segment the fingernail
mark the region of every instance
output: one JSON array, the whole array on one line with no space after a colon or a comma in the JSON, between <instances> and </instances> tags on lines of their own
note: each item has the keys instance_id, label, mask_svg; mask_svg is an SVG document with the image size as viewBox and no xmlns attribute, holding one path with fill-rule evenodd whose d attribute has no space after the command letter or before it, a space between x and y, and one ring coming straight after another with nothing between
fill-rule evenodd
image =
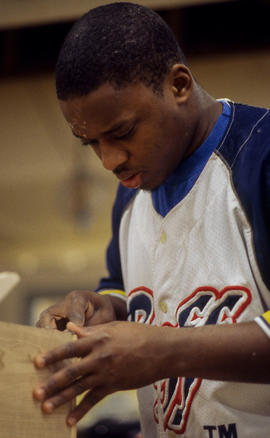
<instances>
[{"instance_id":1,"label":"fingernail","mask_svg":"<svg viewBox=\"0 0 270 438\"><path fill-rule=\"evenodd\" d=\"M47 401L45 403L44 401L43 408L46 413L51 413L53 411L54 407L54 406L51 402Z\"/></svg>"},{"instance_id":2,"label":"fingernail","mask_svg":"<svg viewBox=\"0 0 270 438\"><path fill-rule=\"evenodd\" d=\"M39 400L42 400L44 397L45 393L44 389L40 388L38 388L34 390L35 397Z\"/></svg>"},{"instance_id":3,"label":"fingernail","mask_svg":"<svg viewBox=\"0 0 270 438\"><path fill-rule=\"evenodd\" d=\"M68 425L70 426L74 426L76 423L76 419L73 417L68 417L67 422Z\"/></svg>"},{"instance_id":4,"label":"fingernail","mask_svg":"<svg viewBox=\"0 0 270 438\"><path fill-rule=\"evenodd\" d=\"M38 355L35 359L35 365L39 368L41 368L45 366L45 361L44 357L40 355L39 357Z\"/></svg>"}]
</instances>

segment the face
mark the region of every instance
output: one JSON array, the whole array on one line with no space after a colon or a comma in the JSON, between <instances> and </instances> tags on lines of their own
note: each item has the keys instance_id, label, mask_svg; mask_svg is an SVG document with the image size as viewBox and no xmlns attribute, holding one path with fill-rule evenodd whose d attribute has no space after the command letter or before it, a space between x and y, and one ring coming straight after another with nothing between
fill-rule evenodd
<instances>
[{"instance_id":1,"label":"face","mask_svg":"<svg viewBox=\"0 0 270 438\"><path fill-rule=\"evenodd\" d=\"M124 186L128 188L138 188L149 190L158 187L177 166L187 151L190 140L190 132L184 110L180 108L171 86L165 85L163 95L158 95L150 88L140 83L118 90L106 83L86 96L70 99L66 101L60 101L61 109L75 136L80 138L83 144L93 149L101 161L105 169L112 171Z\"/></svg>"}]
</instances>

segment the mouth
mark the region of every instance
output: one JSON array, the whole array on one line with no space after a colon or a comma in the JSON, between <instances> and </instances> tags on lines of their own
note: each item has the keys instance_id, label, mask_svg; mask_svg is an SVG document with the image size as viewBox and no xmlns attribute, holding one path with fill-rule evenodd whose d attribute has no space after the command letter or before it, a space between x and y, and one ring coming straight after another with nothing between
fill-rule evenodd
<instances>
[{"instance_id":1,"label":"mouth","mask_svg":"<svg viewBox=\"0 0 270 438\"><path fill-rule=\"evenodd\" d=\"M140 187L142 183L142 172L135 172L137 173L130 174L130 173L125 175L124 173L119 175L118 178L119 178L122 185L127 188L131 188L135 189Z\"/></svg>"}]
</instances>

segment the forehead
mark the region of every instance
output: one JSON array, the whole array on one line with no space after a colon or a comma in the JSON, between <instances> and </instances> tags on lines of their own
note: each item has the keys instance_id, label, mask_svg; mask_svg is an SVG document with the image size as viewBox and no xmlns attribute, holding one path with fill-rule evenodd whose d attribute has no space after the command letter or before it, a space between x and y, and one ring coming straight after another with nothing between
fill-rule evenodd
<instances>
[{"instance_id":1,"label":"forehead","mask_svg":"<svg viewBox=\"0 0 270 438\"><path fill-rule=\"evenodd\" d=\"M109 129L112 124L142 116L147 112L151 111L157 104L160 99L151 89L140 83L138 84L130 85L124 88L117 89L106 83L87 95L66 100L67 101L60 101L60 106L64 115L72 130L79 135L87 135L89 130L104 130Z\"/></svg>"}]
</instances>

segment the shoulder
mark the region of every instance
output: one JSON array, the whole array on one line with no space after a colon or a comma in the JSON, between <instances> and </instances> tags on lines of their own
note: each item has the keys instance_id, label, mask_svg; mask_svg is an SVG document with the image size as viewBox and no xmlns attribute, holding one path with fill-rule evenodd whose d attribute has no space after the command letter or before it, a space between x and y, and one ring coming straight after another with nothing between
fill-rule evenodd
<instances>
[{"instance_id":1,"label":"shoulder","mask_svg":"<svg viewBox=\"0 0 270 438\"><path fill-rule=\"evenodd\" d=\"M226 163L231 172L233 181L236 188L243 197L246 194L250 195L254 190L254 193L261 188L262 181L264 181L264 187L270 189L269 173L270 159L270 109L232 103L232 112L231 121L226 133L219 147L216 151Z\"/></svg>"},{"instance_id":2,"label":"shoulder","mask_svg":"<svg viewBox=\"0 0 270 438\"><path fill-rule=\"evenodd\" d=\"M254 166L254 158L256 158L256 162L261 161L266 157L269 156L270 151L269 147L270 141L270 110L267 108L256 107L242 104L230 103L231 107L231 120L224 137L217 150L217 151L226 162L230 168L233 168L244 159L247 165L249 160Z\"/></svg>"},{"instance_id":3,"label":"shoulder","mask_svg":"<svg viewBox=\"0 0 270 438\"><path fill-rule=\"evenodd\" d=\"M226 134L220 146L216 152L226 164L230 171L232 184L244 210L252 228L257 259L265 284L270 290L270 278L269 265L268 261L270 257L270 142L270 111L266 108L253 107L246 105L232 104L232 113L231 122Z\"/></svg>"},{"instance_id":4,"label":"shoulder","mask_svg":"<svg viewBox=\"0 0 270 438\"><path fill-rule=\"evenodd\" d=\"M270 109L232 103L232 113L230 125L219 147L216 152L225 162L230 170L233 183L237 193L249 211L253 209L256 204L258 208L259 197L262 201L262 192L267 193L270 197ZM261 206L261 211L265 212L267 208L270 209L269 202Z\"/></svg>"}]
</instances>

